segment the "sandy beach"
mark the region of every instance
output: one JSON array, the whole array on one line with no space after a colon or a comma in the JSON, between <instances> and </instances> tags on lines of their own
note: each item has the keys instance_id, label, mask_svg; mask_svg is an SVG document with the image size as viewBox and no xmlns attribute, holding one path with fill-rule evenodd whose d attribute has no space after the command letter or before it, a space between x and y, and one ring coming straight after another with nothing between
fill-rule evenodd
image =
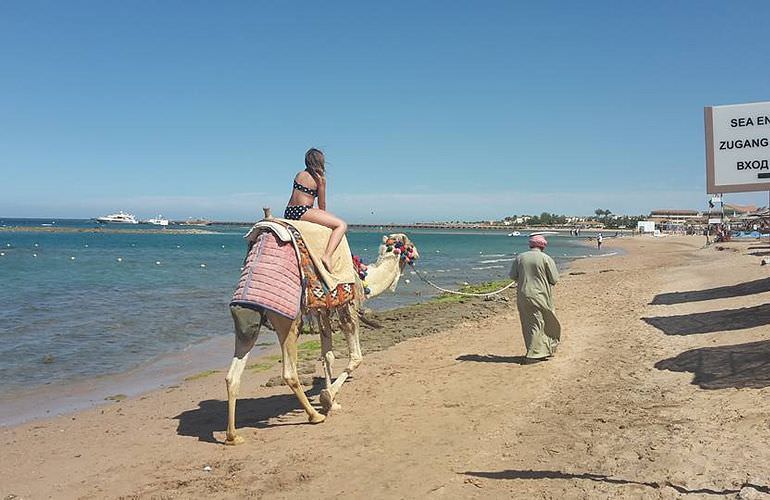
<instances>
[{"instance_id":1,"label":"sandy beach","mask_svg":"<svg viewBox=\"0 0 770 500\"><path fill-rule=\"evenodd\" d=\"M769 402L770 390L770 268L759 263L770 251L767 241L734 242L703 247L703 237L673 236L606 239L604 246L625 251L617 257L583 259L573 263L556 288L556 307L563 326L563 342L555 359L535 365L522 365L523 344L512 294L506 300L435 303L375 315L381 329L364 328L364 362L340 393L341 408L320 425L309 425L294 396L285 386L264 386L281 372L275 358L252 359L243 379L237 422L245 445L225 447L226 400L224 372L204 373L171 387L76 413L1 429L0 498L482 498L712 498L716 495L755 499L770 494ZM322 370L316 361L312 401L317 402Z\"/></svg>"}]
</instances>

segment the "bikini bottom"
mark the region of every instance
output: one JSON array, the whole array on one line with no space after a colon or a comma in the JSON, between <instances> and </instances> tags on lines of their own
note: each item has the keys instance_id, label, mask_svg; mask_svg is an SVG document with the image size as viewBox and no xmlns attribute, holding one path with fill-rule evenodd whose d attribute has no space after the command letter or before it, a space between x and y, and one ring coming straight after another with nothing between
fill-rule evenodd
<instances>
[{"instance_id":1,"label":"bikini bottom","mask_svg":"<svg viewBox=\"0 0 770 500\"><path fill-rule=\"evenodd\" d=\"M292 206L290 205L286 207L284 214L284 219L295 220L300 220L302 217L312 206L304 205L298 205Z\"/></svg>"}]
</instances>

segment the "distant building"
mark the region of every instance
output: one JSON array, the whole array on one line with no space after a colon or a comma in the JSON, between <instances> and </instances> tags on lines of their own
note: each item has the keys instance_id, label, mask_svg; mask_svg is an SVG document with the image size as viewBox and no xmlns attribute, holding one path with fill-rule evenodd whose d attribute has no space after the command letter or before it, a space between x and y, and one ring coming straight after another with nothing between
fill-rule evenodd
<instances>
[{"instance_id":1,"label":"distant building","mask_svg":"<svg viewBox=\"0 0 770 500\"><path fill-rule=\"evenodd\" d=\"M653 221L663 229L671 229L682 228L691 225L703 224L707 222L707 216L696 210L664 209L660 209L651 211L648 220Z\"/></svg>"},{"instance_id":2,"label":"distant building","mask_svg":"<svg viewBox=\"0 0 770 500\"><path fill-rule=\"evenodd\" d=\"M734 217L751 213L754 213L758 211L758 207L754 205L739 205L724 203L724 212L726 216L730 217ZM712 214L714 211L712 208Z\"/></svg>"},{"instance_id":3,"label":"distant building","mask_svg":"<svg viewBox=\"0 0 770 500\"><path fill-rule=\"evenodd\" d=\"M651 211L649 218L657 220L670 219L674 219L672 218L687 220L687 219L694 220L702 218L703 216L701 212L694 210L663 209Z\"/></svg>"}]
</instances>

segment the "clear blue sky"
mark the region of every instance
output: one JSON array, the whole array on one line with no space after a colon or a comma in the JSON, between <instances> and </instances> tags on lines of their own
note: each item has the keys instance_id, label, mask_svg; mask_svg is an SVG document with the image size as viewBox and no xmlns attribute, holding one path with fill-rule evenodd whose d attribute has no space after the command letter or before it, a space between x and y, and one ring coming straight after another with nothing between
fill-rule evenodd
<instances>
[{"instance_id":1,"label":"clear blue sky","mask_svg":"<svg viewBox=\"0 0 770 500\"><path fill-rule=\"evenodd\" d=\"M512 214L550 212L588 215L601 206L617 213L641 213L656 208L704 208L705 200L703 106L770 100L767 29L770 1L527 2L357 2L65 1L5 0L0 5L0 216L91 217L123 209L145 218L160 213L173 218L255 219L264 204L281 213L308 146L324 148L329 164L329 209L352 222L376 222L497 218ZM767 204L767 193L725 196L727 201Z\"/></svg>"}]
</instances>

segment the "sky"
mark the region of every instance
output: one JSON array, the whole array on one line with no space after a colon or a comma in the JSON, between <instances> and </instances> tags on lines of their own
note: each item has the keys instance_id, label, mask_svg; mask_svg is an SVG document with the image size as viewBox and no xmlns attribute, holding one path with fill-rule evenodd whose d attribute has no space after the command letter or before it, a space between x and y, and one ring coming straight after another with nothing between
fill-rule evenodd
<instances>
[{"instance_id":1,"label":"sky","mask_svg":"<svg viewBox=\"0 0 770 500\"><path fill-rule=\"evenodd\" d=\"M160 214L173 219L255 220L265 205L280 215L291 193L291 183L309 146L324 149L328 165L328 209L352 223L499 219L512 214L592 214L598 207L620 214L641 214L657 208L706 209L703 106L770 100L770 70L766 32L770 3L763 0L725 1L461 2L400 2L118 1L68 1L6 0L0 3L0 217L91 218L125 209L143 219ZM768 205L768 193L725 194L725 202Z\"/></svg>"}]
</instances>

